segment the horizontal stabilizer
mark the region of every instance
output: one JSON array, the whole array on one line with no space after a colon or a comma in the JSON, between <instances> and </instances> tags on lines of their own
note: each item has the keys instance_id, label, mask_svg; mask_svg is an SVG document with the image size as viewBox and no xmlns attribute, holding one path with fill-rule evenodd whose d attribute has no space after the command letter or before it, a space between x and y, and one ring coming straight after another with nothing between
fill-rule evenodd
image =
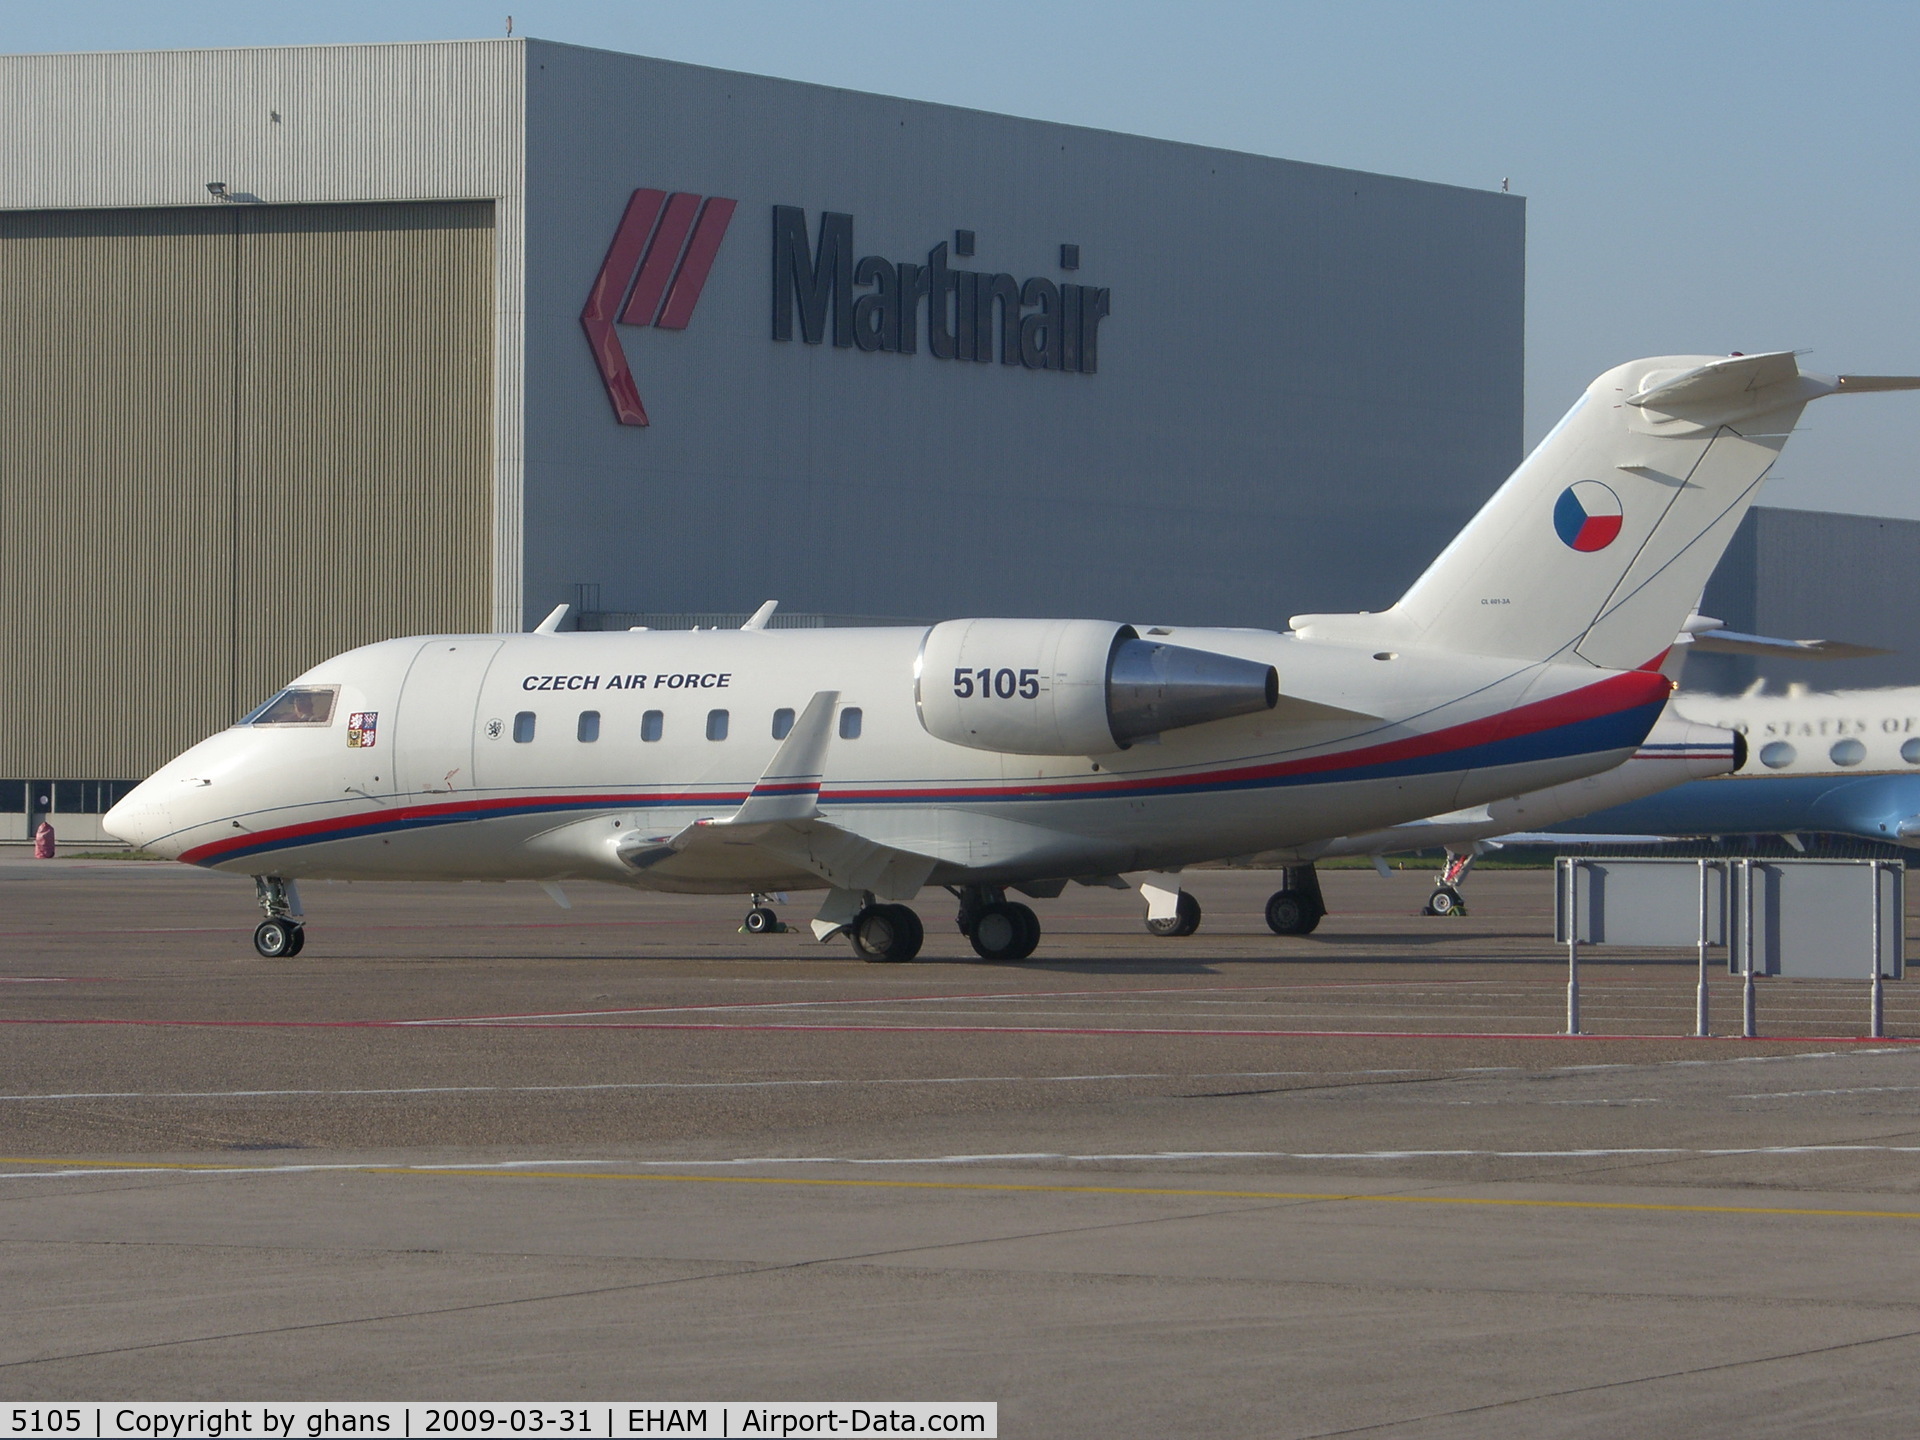
<instances>
[{"instance_id":1,"label":"horizontal stabilizer","mask_svg":"<svg viewBox=\"0 0 1920 1440\"><path fill-rule=\"evenodd\" d=\"M1691 648L1699 652L1829 660L1864 658L1894 653L1887 649L1849 642L1821 639L1785 639L1747 634L1721 628L1699 632L1692 636Z\"/></svg>"},{"instance_id":2,"label":"horizontal stabilizer","mask_svg":"<svg viewBox=\"0 0 1920 1440\"><path fill-rule=\"evenodd\" d=\"M1656 370L1643 377L1639 391L1625 398L1626 405L1659 410L1694 407L1742 400L1763 388L1797 379L1800 373L1793 351L1729 357L1679 370Z\"/></svg>"},{"instance_id":3,"label":"horizontal stabilizer","mask_svg":"<svg viewBox=\"0 0 1920 1440\"><path fill-rule=\"evenodd\" d=\"M1920 389L1920 376L1885 376L1843 375L1837 378L1837 393L1865 393L1914 390Z\"/></svg>"}]
</instances>

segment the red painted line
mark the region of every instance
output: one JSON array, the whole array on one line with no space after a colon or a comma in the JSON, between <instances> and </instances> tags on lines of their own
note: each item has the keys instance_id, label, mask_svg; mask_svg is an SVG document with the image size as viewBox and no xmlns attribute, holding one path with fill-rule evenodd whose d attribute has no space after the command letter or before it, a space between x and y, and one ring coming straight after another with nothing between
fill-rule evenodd
<instances>
[{"instance_id":1,"label":"red painted line","mask_svg":"<svg viewBox=\"0 0 1920 1440\"><path fill-rule=\"evenodd\" d=\"M1500 1032L1244 1029L918 1025L677 1023L673 1022L589 1024L532 1022L465 1023L465 1028L494 1028L567 1030L936 1034L1026 1034L1050 1036L1129 1036L1278 1039L1299 1038L1333 1038L1403 1040L1550 1040L1602 1042L1692 1040L1700 1037L1672 1034L1567 1035L1561 1032ZM77 1018L0 1018L0 1025L123 1026L197 1028L463 1028L458 1025L438 1027L429 1022L384 1020L217 1020ZM1869 1037L1854 1035L1766 1035L1755 1038L1761 1042L1882 1045L1920 1044L1920 1037ZM1713 1036L1712 1040L1735 1041L1743 1037Z\"/></svg>"},{"instance_id":2,"label":"red painted line","mask_svg":"<svg viewBox=\"0 0 1920 1440\"><path fill-rule=\"evenodd\" d=\"M310 840L336 833L357 830L374 821L390 824L457 817L480 820L540 809L589 809L608 806L650 807L692 805L738 808L750 794L749 790L717 792L633 793L628 794L495 796L485 799L362 810L325 819L256 831L194 847L181 855L183 863L206 864L233 850L245 849L265 841Z\"/></svg>"},{"instance_id":3,"label":"red painted line","mask_svg":"<svg viewBox=\"0 0 1920 1440\"><path fill-rule=\"evenodd\" d=\"M699 1011L741 1011L768 1008L819 1008L858 1005L1017 1001L1070 998L1232 993L1262 993L1299 990L1364 989L1407 985L1404 981L1385 980L1350 982L1307 982L1279 985L1140 987L1055 991L969 992L927 995L901 995L812 1000L801 999L624 1007L619 1009L439 1017L390 1023L419 1026L499 1023L519 1021L561 1021L601 1016ZM1529 983L1557 990L1565 983L1556 976L1536 979L1507 977L1419 982L1422 988L1432 985L1499 985Z\"/></svg>"},{"instance_id":4,"label":"red painted line","mask_svg":"<svg viewBox=\"0 0 1920 1440\"><path fill-rule=\"evenodd\" d=\"M712 197L703 206L679 270L675 277L657 322L658 329L683 330L690 320L736 206L735 200Z\"/></svg>"},{"instance_id":5,"label":"red painted line","mask_svg":"<svg viewBox=\"0 0 1920 1440\"><path fill-rule=\"evenodd\" d=\"M660 299L679 260L683 244L701 200L701 196L680 192L670 197L641 265L632 293L620 317L621 323L634 326L647 326L653 323Z\"/></svg>"}]
</instances>

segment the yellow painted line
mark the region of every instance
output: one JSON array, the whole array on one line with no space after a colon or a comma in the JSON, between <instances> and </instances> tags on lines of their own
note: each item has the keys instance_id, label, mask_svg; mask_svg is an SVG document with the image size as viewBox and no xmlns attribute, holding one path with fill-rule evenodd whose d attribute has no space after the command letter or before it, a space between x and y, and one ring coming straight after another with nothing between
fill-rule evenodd
<instances>
[{"instance_id":1,"label":"yellow painted line","mask_svg":"<svg viewBox=\"0 0 1920 1440\"><path fill-rule=\"evenodd\" d=\"M337 1165L247 1167L181 1162L126 1162L0 1157L0 1164L108 1169L128 1173L169 1171L225 1174L302 1173L346 1173L434 1178L488 1178L664 1182L697 1184L1115 1196L1467 1206L1716 1215L1920 1220L1920 1212L1785 1207L1330 1192L1287 1192L1163 1187L745 1176L411 1166Z\"/></svg>"}]
</instances>

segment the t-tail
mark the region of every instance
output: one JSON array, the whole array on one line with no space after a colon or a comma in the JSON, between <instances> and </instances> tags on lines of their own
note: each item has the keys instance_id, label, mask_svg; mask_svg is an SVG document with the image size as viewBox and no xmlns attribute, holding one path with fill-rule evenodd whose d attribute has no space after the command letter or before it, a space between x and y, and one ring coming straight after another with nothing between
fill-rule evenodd
<instances>
[{"instance_id":1,"label":"t-tail","mask_svg":"<svg viewBox=\"0 0 1920 1440\"><path fill-rule=\"evenodd\" d=\"M1291 623L1303 636L1629 669L1657 663L1679 631L1806 404L1831 394L1920 388L1920 377L1820 376L1802 373L1792 352L1730 357L1674 356L1635 360L1603 374L1397 603L1378 615L1299 615Z\"/></svg>"}]
</instances>

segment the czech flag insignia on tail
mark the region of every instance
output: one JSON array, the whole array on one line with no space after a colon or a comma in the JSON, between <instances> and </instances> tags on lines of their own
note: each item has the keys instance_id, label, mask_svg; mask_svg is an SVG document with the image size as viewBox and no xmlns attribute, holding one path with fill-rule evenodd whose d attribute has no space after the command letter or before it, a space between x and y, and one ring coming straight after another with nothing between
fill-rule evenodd
<instances>
[{"instance_id":1,"label":"czech flag insignia on tail","mask_svg":"<svg viewBox=\"0 0 1920 1440\"><path fill-rule=\"evenodd\" d=\"M1567 546L1578 552L1592 552L1604 549L1617 538L1623 526L1623 506L1616 493L1602 482L1587 480L1577 482L1562 492L1555 505L1553 519L1556 533Z\"/></svg>"}]
</instances>

